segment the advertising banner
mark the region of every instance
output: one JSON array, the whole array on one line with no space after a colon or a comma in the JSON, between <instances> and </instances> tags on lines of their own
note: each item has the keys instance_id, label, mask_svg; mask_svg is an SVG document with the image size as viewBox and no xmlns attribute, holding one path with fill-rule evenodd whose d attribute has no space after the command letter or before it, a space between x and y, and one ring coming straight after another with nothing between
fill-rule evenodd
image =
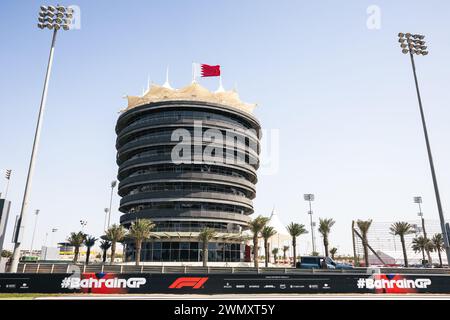
<instances>
[{"instance_id":1,"label":"advertising banner","mask_svg":"<svg viewBox=\"0 0 450 320\"><path fill-rule=\"evenodd\" d=\"M379 274L368 275L364 274L330 274L288 275L216 274L145 274L133 273L125 274L103 273L85 273L81 274L0 274L0 293L85 293L108 294L124 294L128 293L151 294L214 294L285 293L296 294L309 293L374 293L378 294L389 293L401 294L406 293L450 293L450 275L435 275Z\"/></svg>"}]
</instances>

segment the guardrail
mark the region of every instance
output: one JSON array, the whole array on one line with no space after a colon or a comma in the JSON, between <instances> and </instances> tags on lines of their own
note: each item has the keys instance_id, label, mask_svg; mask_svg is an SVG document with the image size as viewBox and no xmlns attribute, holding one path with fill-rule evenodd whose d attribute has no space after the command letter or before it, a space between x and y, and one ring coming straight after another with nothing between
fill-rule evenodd
<instances>
[{"instance_id":1,"label":"guardrail","mask_svg":"<svg viewBox=\"0 0 450 320\"><path fill-rule=\"evenodd\" d=\"M450 274L450 268L380 268L376 267L372 268L357 268L344 270L328 269L304 269L273 267L264 268L244 267L221 267L181 266L156 266L140 265L142 266L128 265L94 264L90 265L66 263L20 263L18 269L18 273L72 273L76 271L83 273L146 273L159 274L170 273L193 274L290 274L321 274L331 273L354 274L371 274L378 271L382 273L395 274Z\"/></svg>"}]
</instances>

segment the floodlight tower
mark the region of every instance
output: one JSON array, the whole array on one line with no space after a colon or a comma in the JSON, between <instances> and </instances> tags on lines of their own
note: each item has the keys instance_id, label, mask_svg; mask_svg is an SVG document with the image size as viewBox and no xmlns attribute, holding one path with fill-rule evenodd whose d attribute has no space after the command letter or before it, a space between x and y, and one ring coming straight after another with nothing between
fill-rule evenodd
<instances>
[{"instance_id":1,"label":"floodlight tower","mask_svg":"<svg viewBox=\"0 0 450 320\"><path fill-rule=\"evenodd\" d=\"M310 216L310 223L312 242L312 251L313 253L316 252L315 241L314 230L315 222L314 224L313 219L312 214L313 216L312 206L311 202L314 201L314 194L304 194L304 200L309 202L309 209L308 213Z\"/></svg>"},{"instance_id":2,"label":"floodlight tower","mask_svg":"<svg viewBox=\"0 0 450 320\"><path fill-rule=\"evenodd\" d=\"M28 173L24 193L20 214L16 226L14 241L14 250L10 268L10 272L14 273L17 272L20 256L21 243L26 221L26 211L28 203L29 194L31 189L32 180L39 141L41 131L43 115L46 103L48 84L52 66L57 31L61 29L64 30L69 30L72 22L73 14L73 9L71 8L57 5L59 6L41 6L38 19L38 27L41 29L46 29L53 30L53 34L48 63L40 105L39 113L35 133L31 156L29 164Z\"/></svg>"},{"instance_id":3,"label":"floodlight tower","mask_svg":"<svg viewBox=\"0 0 450 320\"><path fill-rule=\"evenodd\" d=\"M448 264L450 265L450 250L448 234L445 226L445 222L439 191L433 160L427 129L418 83L414 58L414 55L421 55L425 56L428 55L427 46L425 46L424 35L407 33L400 33L398 34L400 46L402 49L402 53L407 54L409 53L411 62L418 100L423 130L426 144L429 163L431 172L437 205L444 242Z\"/></svg>"},{"instance_id":4,"label":"floodlight tower","mask_svg":"<svg viewBox=\"0 0 450 320\"><path fill-rule=\"evenodd\" d=\"M418 216L421 217L422 229L424 237L424 238L428 238L427 237L425 226L425 223L422 210L421 208L422 198L423 197L417 196L413 198L414 202L414 203L418 204L419 209Z\"/></svg>"},{"instance_id":5,"label":"floodlight tower","mask_svg":"<svg viewBox=\"0 0 450 320\"><path fill-rule=\"evenodd\" d=\"M35 236L36 229L37 227L38 217L40 210L38 209L36 210L35 211L35 223L33 231L31 244L30 249L30 254L29 252L30 256L31 256L33 252L33 248Z\"/></svg>"},{"instance_id":6,"label":"floodlight tower","mask_svg":"<svg viewBox=\"0 0 450 320\"><path fill-rule=\"evenodd\" d=\"M117 184L117 181L115 180L114 179L111 183L111 191L109 207L109 211L107 227L108 229L110 226L111 215L112 205L113 191Z\"/></svg>"},{"instance_id":7,"label":"floodlight tower","mask_svg":"<svg viewBox=\"0 0 450 320\"><path fill-rule=\"evenodd\" d=\"M87 221L85 220L80 220L81 230L81 232L84 232L84 228L86 227L87 223Z\"/></svg>"},{"instance_id":8,"label":"floodlight tower","mask_svg":"<svg viewBox=\"0 0 450 320\"><path fill-rule=\"evenodd\" d=\"M105 233L107 229L107 224L108 218L109 208L104 208L105 215L104 228Z\"/></svg>"}]
</instances>

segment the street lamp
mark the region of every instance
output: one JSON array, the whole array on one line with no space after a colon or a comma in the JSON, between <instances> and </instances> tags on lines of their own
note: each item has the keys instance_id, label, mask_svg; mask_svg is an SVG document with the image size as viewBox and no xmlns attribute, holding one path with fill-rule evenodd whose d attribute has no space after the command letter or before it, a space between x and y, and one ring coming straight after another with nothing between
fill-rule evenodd
<instances>
[{"instance_id":1,"label":"street lamp","mask_svg":"<svg viewBox=\"0 0 450 320\"><path fill-rule=\"evenodd\" d=\"M110 202L109 209L108 222L107 226L109 229L111 216L112 198L113 196L113 191L117 184L117 181L115 180L111 182L111 189Z\"/></svg>"},{"instance_id":2,"label":"street lamp","mask_svg":"<svg viewBox=\"0 0 450 320\"><path fill-rule=\"evenodd\" d=\"M407 33L400 33L398 34L400 46L404 55L409 53L413 72L420 112L425 141L426 143L428 157L434 188L440 221L441 228L444 240L444 246L446 251L447 261L450 266L450 249L447 231L445 225L445 221L442 208L439 191L430 145L422 103L419 88L414 59L414 55L428 55L427 46L425 46L424 35Z\"/></svg>"},{"instance_id":3,"label":"street lamp","mask_svg":"<svg viewBox=\"0 0 450 320\"><path fill-rule=\"evenodd\" d=\"M20 256L20 251L21 243L26 221L26 211L28 203L29 194L31 187L36 157L42 125L42 119L46 103L48 84L50 76L55 46L56 37L58 29L69 30L74 9L62 6L41 6L38 19L38 27L41 29L47 28L53 30L53 34L49 56L48 63L40 105L39 113L35 131L34 140L29 165L27 177L21 209L20 215L17 221L14 243L14 250L10 268L10 272L14 273L17 272Z\"/></svg>"},{"instance_id":4,"label":"street lamp","mask_svg":"<svg viewBox=\"0 0 450 320\"><path fill-rule=\"evenodd\" d=\"M38 208L35 212L35 223L33 232L32 237L31 245L30 250L30 256L32 255L34 242L36 229L37 225L38 217L40 211Z\"/></svg>"},{"instance_id":5,"label":"street lamp","mask_svg":"<svg viewBox=\"0 0 450 320\"><path fill-rule=\"evenodd\" d=\"M312 206L311 202L314 201L314 194L304 194L304 200L309 202L309 209L308 213L310 216L310 223L312 242L312 249L313 253L316 252L315 242L314 229L314 225L312 215L313 215Z\"/></svg>"}]
</instances>

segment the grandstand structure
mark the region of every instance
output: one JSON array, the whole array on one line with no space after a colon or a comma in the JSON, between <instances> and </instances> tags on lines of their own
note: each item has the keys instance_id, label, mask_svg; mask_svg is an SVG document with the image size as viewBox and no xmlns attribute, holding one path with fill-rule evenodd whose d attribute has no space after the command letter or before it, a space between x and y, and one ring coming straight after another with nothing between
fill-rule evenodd
<instances>
[{"instance_id":1,"label":"grandstand structure","mask_svg":"<svg viewBox=\"0 0 450 320\"><path fill-rule=\"evenodd\" d=\"M373 221L368 233L368 243L378 255L374 255L369 249L369 262L373 265L400 265L404 264L403 252L399 235L395 236L390 232L390 228L394 221L387 222L379 221ZM423 234L421 219L406 221L413 226L415 232L405 236L405 241L409 265L420 265L422 260L422 253L413 251L412 246L412 242L414 238ZM425 227L428 238L432 238L434 234L441 233L440 224L438 220L425 220ZM364 259L364 253L362 241L355 233L353 236L355 247L355 256L363 265ZM438 252L431 252L432 264L439 263ZM444 265L446 262L446 258L445 251L441 251L441 254ZM355 230L359 231L357 226L355 220Z\"/></svg>"}]
</instances>

